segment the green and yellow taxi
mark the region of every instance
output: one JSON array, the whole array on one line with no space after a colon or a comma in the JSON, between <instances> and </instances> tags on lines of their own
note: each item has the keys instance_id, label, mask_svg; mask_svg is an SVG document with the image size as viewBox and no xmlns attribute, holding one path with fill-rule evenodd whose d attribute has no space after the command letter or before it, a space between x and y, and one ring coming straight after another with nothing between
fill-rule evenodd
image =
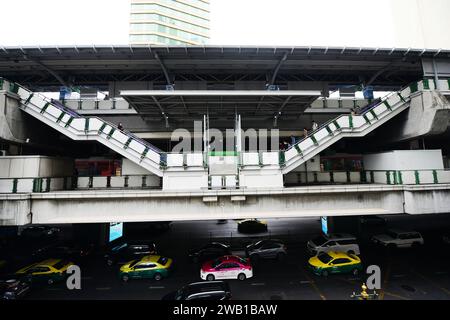
<instances>
[{"instance_id":1,"label":"green and yellow taxi","mask_svg":"<svg viewBox=\"0 0 450 320\"><path fill-rule=\"evenodd\" d=\"M131 261L127 263L120 268L119 275L120 279L125 282L131 279L154 279L158 281L169 276L173 261L172 259L165 257L157 255L148 255L150 256L145 256L140 259Z\"/></svg>"},{"instance_id":2,"label":"green and yellow taxi","mask_svg":"<svg viewBox=\"0 0 450 320\"><path fill-rule=\"evenodd\" d=\"M21 269L16 272L16 275L25 277L34 283L38 283L39 282L51 284L65 279L67 275L66 271L71 265L75 264L67 260L59 259L48 259L37 263L35 263Z\"/></svg>"},{"instance_id":3,"label":"green and yellow taxi","mask_svg":"<svg viewBox=\"0 0 450 320\"><path fill-rule=\"evenodd\" d=\"M308 263L310 268L314 274L321 276L327 276L330 274L335 274L350 273L356 276L363 268L361 261L359 257L353 254L349 254L341 252L332 252L325 252L321 253L316 256L309 259Z\"/></svg>"}]
</instances>

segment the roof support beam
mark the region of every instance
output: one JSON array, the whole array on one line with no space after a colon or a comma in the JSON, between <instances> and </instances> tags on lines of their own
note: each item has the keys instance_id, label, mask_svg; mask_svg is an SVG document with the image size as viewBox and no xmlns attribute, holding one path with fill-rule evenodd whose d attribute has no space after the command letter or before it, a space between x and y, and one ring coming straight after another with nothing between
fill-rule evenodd
<instances>
[{"instance_id":1,"label":"roof support beam","mask_svg":"<svg viewBox=\"0 0 450 320\"><path fill-rule=\"evenodd\" d=\"M273 85L276 79L278 73L281 67L285 60L287 60L288 53L286 52L277 64L273 72L272 71L272 76L268 85Z\"/></svg>"},{"instance_id":2,"label":"roof support beam","mask_svg":"<svg viewBox=\"0 0 450 320\"><path fill-rule=\"evenodd\" d=\"M385 66L385 67L381 69L372 76L366 84L366 86L368 86L372 84L380 75L387 71L391 70L392 64L393 63L389 63L389 64Z\"/></svg>"},{"instance_id":3,"label":"roof support beam","mask_svg":"<svg viewBox=\"0 0 450 320\"><path fill-rule=\"evenodd\" d=\"M168 117L165 112L164 109L159 102L153 95L152 98L153 100L160 110L163 117L165 121L166 128L170 127L169 126Z\"/></svg>"},{"instance_id":4,"label":"roof support beam","mask_svg":"<svg viewBox=\"0 0 450 320\"><path fill-rule=\"evenodd\" d=\"M25 54L23 55L24 59L25 59L37 64L47 71L50 74L59 82L64 86L66 87L70 87L66 81L56 72L41 62L37 60L31 58L27 55Z\"/></svg>"},{"instance_id":5,"label":"roof support beam","mask_svg":"<svg viewBox=\"0 0 450 320\"><path fill-rule=\"evenodd\" d=\"M160 65L165 77L168 86L173 84L171 80L169 75L168 70L161 58L159 56L157 52L154 52L154 56L156 60L157 60Z\"/></svg>"}]
</instances>

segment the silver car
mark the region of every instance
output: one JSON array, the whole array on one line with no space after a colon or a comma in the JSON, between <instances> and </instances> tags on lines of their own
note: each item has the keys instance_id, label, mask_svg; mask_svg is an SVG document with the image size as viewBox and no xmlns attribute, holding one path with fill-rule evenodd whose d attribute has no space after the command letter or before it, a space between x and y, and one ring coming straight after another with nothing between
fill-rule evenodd
<instances>
[{"instance_id":1,"label":"silver car","mask_svg":"<svg viewBox=\"0 0 450 320\"><path fill-rule=\"evenodd\" d=\"M246 247L246 254L251 260L256 261L260 259L273 259L284 260L287 255L287 249L285 245L281 241L277 240L262 240L251 244Z\"/></svg>"}]
</instances>

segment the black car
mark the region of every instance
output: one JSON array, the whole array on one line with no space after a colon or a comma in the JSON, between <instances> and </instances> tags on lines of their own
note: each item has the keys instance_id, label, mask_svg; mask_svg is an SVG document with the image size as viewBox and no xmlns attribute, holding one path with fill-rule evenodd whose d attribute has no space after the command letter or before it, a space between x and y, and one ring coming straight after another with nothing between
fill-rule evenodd
<instances>
[{"instance_id":1,"label":"black car","mask_svg":"<svg viewBox=\"0 0 450 320\"><path fill-rule=\"evenodd\" d=\"M39 240L47 240L56 239L60 233L60 229L58 228L51 227L47 226L29 226L22 230L20 236L22 239Z\"/></svg>"},{"instance_id":2,"label":"black car","mask_svg":"<svg viewBox=\"0 0 450 320\"><path fill-rule=\"evenodd\" d=\"M201 262L215 259L222 256L231 254L230 248L228 245L217 242L212 242L198 249L191 250L189 253L189 257L192 262Z\"/></svg>"},{"instance_id":3,"label":"black car","mask_svg":"<svg viewBox=\"0 0 450 320\"><path fill-rule=\"evenodd\" d=\"M114 264L123 264L135 259L138 259L144 256L149 255L157 255L156 245L154 243L142 242L126 242L119 245L112 247L105 255L106 263L110 266Z\"/></svg>"},{"instance_id":4,"label":"black car","mask_svg":"<svg viewBox=\"0 0 450 320\"><path fill-rule=\"evenodd\" d=\"M214 300L218 301L223 300L227 300L231 299L232 294L228 283L221 281L207 281L205 282L200 282L189 284L178 290L170 293L163 297L163 300Z\"/></svg>"},{"instance_id":5,"label":"black car","mask_svg":"<svg viewBox=\"0 0 450 320\"><path fill-rule=\"evenodd\" d=\"M366 227L384 227L388 224L387 223L386 219L381 217L372 215L367 215L369 216L362 216L360 219L361 224Z\"/></svg>"},{"instance_id":6,"label":"black car","mask_svg":"<svg viewBox=\"0 0 450 320\"><path fill-rule=\"evenodd\" d=\"M71 259L77 261L84 258L88 256L92 253L94 248L93 244L84 244L62 243L58 243L46 247L42 249L37 253L40 259L49 258Z\"/></svg>"},{"instance_id":7,"label":"black car","mask_svg":"<svg viewBox=\"0 0 450 320\"><path fill-rule=\"evenodd\" d=\"M243 233L261 233L266 232L268 231L268 227L266 222L261 221L257 219L245 219L247 220L239 221L238 224L238 232Z\"/></svg>"},{"instance_id":8,"label":"black car","mask_svg":"<svg viewBox=\"0 0 450 320\"><path fill-rule=\"evenodd\" d=\"M29 264L37 261L42 259L44 253L50 248L54 246L54 244L45 242L43 243L38 241L30 242L19 242L14 245L11 244L10 246L4 248L2 252L2 256L0 260L4 260L8 262L9 265L25 264Z\"/></svg>"},{"instance_id":9,"label":"black car","mask_svg":"<svg viewBox=\"0 0 450 320\"><path fill-rule=\"evenodd\" d=\"M22 298L27 294L28 294L31 288L29 282L22 279L17 279L12 277L10 278L0 279L0 299L5 300L14 300Z\"/></svg>"}]
</instances>

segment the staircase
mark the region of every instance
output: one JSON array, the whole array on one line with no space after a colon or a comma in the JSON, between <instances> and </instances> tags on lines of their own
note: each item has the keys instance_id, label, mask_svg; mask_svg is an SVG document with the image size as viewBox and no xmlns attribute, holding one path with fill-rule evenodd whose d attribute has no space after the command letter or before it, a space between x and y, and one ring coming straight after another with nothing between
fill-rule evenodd
<instances>
[{"instance_id":1,"label":"staircase","mask_svg":"<svg viewBox=\"0 0 450 320\"><path fill-rule=\"evenodd\" d=\"M84 117L72 110L65 107L57 101L48 98L40 94L34 93L20 85L11 82L9 89L20 97L20 108L25 112L60 132L66 136L74 140L94 140L99 142L156 175L162 177L163 175L163 168L166 167L166 154L151 144L135 136L132 133L120 130L114 125L98 117Z\"/></svg>"},{"instance_id":2,"label":"staircase","mask_svg":"<svg viewBox=\"0 0 450 320\"><path fill-rule=\"evenodd\" d=\"M410 106L411 95L422 90L435 90L433 82L428 80L424 80L413 84L397 92L392 93L385 97L378 103L366 109L360 115L342 115L324 124L319 128L311 133L305 138L298 142L287 150L280 152L280 165L283 174L285 175L341 139L347 137L361 137L366 135L396 116Z\"/></svg>"}]
</instances>

